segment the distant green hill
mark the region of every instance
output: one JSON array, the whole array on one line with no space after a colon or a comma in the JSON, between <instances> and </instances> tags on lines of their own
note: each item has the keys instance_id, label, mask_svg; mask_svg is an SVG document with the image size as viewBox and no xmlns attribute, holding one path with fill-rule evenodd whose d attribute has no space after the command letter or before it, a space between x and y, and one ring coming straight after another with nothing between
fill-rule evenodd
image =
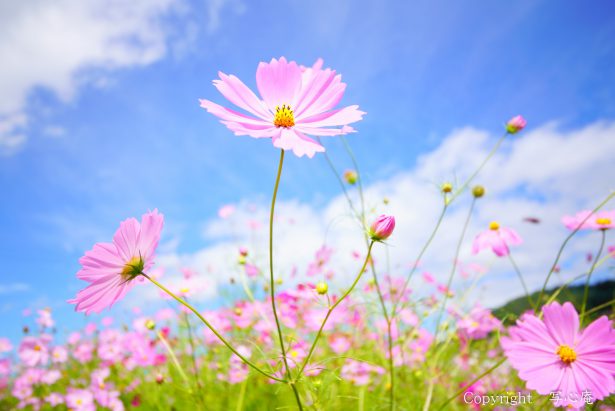
<instances>
[{"instance_id":1,"label":"distant green hill","mask_svg":"<svg viewBox=\"0 0 615 411\"><path fill-rule=\"evenodd\" d=\"M587 306L588 311L595 307L605 304L615 299L615 281L611 280L597 283L590 287ZM493 311L494 315L505 322L509 323L515 319L522 313L531 309L526 297L524 296L510 301ZM566 301L572 302L579 311L583 297L584 289L584 285L577 285L566 288L557 296L556 300L562 303ZM591 318L595 318L601 315L613 313L613 304L604 307L591 314ZM555 291L560 287L554 287L546 291L543 297L543 304ZM538 299L540 292L536 292L531 295L533 302Z\"/></svg>"}]
</instances>

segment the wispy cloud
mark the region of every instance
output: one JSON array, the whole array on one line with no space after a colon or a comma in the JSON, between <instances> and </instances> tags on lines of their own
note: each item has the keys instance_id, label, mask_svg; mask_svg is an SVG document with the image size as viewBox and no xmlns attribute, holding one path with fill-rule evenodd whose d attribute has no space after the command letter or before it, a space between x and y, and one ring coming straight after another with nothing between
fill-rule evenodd
<instances>
[{"instance_id":1,"label":"wispy cloud","mask_svg":"<svg viewBox=\"0 0 615 411\"><path fill-rule=\"evenodd\" d=\"M16 152L26 141L28 121L28 98L35 89L40 87L52 92L62 101L72 101L81 85L94 83L107 72L122 68L148 65L164 57L167 52L167 44L172 33L165 24L165 17L187 11L180 6L180 0L90 1L61 0L53 2L40 1L18 2L4 2L0 8L0 26L3 34L0 39L0 87L3 91L3 97L0 102L0 153L9 154Z\"/></svg>"},{"instance_id":2,"label":"wispy cloud","mask_svg":"<svg viewBox=\"0 0 615 411\"><path fill-rule=\"evenodd\" d=\"M31 288L29 284L24 283L20 283L16 283L0 284L0 295L7 295L16 293L20 293L29 291Z\"/></svg>"}]
</instances>

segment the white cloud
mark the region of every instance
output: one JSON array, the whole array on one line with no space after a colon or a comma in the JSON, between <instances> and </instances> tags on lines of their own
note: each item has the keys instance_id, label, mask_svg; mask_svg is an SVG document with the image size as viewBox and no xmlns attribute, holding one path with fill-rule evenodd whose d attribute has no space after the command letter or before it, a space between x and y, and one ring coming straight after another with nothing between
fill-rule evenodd
<instances>
[{"instance_id":1,"label":"white cloud","mask_svg":"<svg viewBox=\"0 0 615 411\"><path fill-rule=\"evenodd\" d=\"M31 287L27 284L23 283L10 283L8 284L0 284L0 295L5 295L23 292L29 291Z\"/></svg>"},{"instance_id":2,"label":"white cloud","mask_svg":"<svg viewBox=\"0 0 615 411\"><path fill-rule=\"evenodd\" d=\"M509 138L475 181L487 187L487 196L479 200L461 252L461 261L478 262L491 268L472 295L486 305L496 306L524 294L507 259L499 259L486 251L477 256L469 254L474 235L486 228L491 219L517 230L526 242L512 251L531 289L539 289L560 245L568 233L561 224L561 216L585 208L592 208L611 192L615 175L611 157L615 150L615 122L602 122L569 132L560 132L553 123ZM421 156L415 168L366 186L366 202L373 215L385 213L396 215L397 227L391 239L388 259L393 275L405 274L434 225L442 206L442 198L434 183L466 179L489 152L498 137L479 130L466 128L453 132L434 150ZM351 251L364 249L360 228L350 215L345 198L340 195L321 208L291 201L278 203L275 237L275 257L276 275L289 283L312 280L304 276L306 266L311 260L317 248L325 242L335 249L332 266L338 271L333 287L346 287L358 270L360 263L351 257ZM260 267L267 268L267 204L253 205L243 202L230 220L213 220L205 226L205 237L214 244L195 253L181 254L174 252L165 254L160 261L167 273L163 279L178 287L181 282L178 272L181 267L190 267L199 271L208 284L206 292L194 297L203 301L219 294L216 288L238 274L237 247L246 245ZM453 254L470 202L469 193L452 206L437 237L420 264L444 283L450 270ZM594 233L573 240L564 256L565 265L560 280L574 277L583 271L583 257L586 251L594 251L598 244L598 236ZM148 287L140 287L129 303L158 296ZM375 255L381 274L386 270L387 257L381 245L377 245ZM522 222L528 216L540 218L539 225ZM299 268L297 278L290 280L290 274L295 266ZM257 230L248 229L255 221L261 224ZM390 203L385 206L381 200L386 196Z\"/></svg>"},{"instance_id":3,"label":"white cloud","mask_svg":"<svg viewBox=\"0 0 615 411\"><path fill-rule=\"evenodd\" d=\"M3 94L0 104L0 151L12 153L26 141L25 129L28 97L35 88L40 87L51 91L63 101L71 101L81 84L97 82L97 76L92 76L91 68L102 72L122 68L146 65L165 57L170 31L163 19L172 13L185 12L177 0L96 0L90 1L68 0L49 1L33 0L31 1L3 2L0 7L0 88Z\"/></svg>"}]
</instances>

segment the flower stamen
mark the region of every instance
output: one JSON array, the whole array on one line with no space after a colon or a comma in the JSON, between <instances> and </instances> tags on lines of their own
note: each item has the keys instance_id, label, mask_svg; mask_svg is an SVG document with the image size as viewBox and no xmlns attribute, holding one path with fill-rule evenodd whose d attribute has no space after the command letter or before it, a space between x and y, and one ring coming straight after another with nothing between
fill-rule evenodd
<instances>
[{"instance_id":1,"label":"flower stamen","mask_svg":"<svg viewBox=\"0 0 615 411\"><path fill-rule=\"evenodd\" d=\"M568 365L569 365L576 360L577 356L575 351L570 346L566 345L560 345L557 350L556 353L560 357L561 361Z\"/></svg>"},{"instance_id":2,"label":"flower stamen","mask_svg":"<svg viewBox=\"0 0 615 411\"><path fill-rule=\"evenodd\" d=\"M144 260L140 257L134 257L125 264L121 272L121 276L125 282L129 281L141 274L144 268Z\"/></svg>"},{"instance_id":3,"label":"flower stamen","mask_svg":"<svg viewBox=\"0 0 615 411\"><path fill-rule=\"evenodd\" d=\"M274 119L274 125L279 128L281 127L285 128L289 128L295 125L294 117L294 113L290 106L290 105L283 104L282 106L276 106L276 111Z\"/></svg>"},{"instance_id":4,"label":"flower stamen","mask_svg":"<svg viewBox=\"0 0 615 411\"><path fill-rule=\"evenodd\" d=\"M604 226L611 225L612 222L611 219L602 217L604 218L600 218L596 219L596 223L599 225Z\"/></svg>"},{"instance_id":5,"label":"flower stamen","mask_svg":"<svg viewBox=\"0 0 615 411\"><path fill-rule=\"evenodd\" d=\"M490 221L489 228L491 230L497 231L500 227L499 223L496 221L492 221L491 223Z\"/></svg>"}]
</instances>

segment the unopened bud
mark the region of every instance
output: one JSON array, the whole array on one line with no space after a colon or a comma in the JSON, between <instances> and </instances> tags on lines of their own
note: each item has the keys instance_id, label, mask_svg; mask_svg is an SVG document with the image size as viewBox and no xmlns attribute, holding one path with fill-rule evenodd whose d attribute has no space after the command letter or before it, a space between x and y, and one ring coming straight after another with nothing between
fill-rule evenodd
<instances>
[{"instance_id":1,"label":"unopened bud","mask_svg":"<svg viewBox=\"0 0 615 411\"><path fill-rule=\"evenodd\" d=\"M525 127L527 123L525 119L520 115L518 115L510 119L506 124L506 131L510 134L514 134L520 131Z\"/></svg>"},{"instance_id":2,"label":"unopened bud","mask_svg":"<svg viewBox=\"0 0 615 411\"><path fill-rule=\"evenodd\" d=\"M327 293L328 291L328 287L327 283L323 282L319 282L316 286L316 292L317 290L318 294L323 295Z\"/></svg>"},{"instance_id":3,"label":"unopened bud","mask_svg":"<svg viewBox=\"0 0 615 411\"><path fill-rule=\"evenodd\" d=\"M447 182L443 184L442 183L441 190L444 193L448 193L452 192L453 188L453 186L451 183Z\"/></svg>"},{"instance_id":4,"label":"unopened bud","mask_svg":"<svg viewBox=\"0 0 615 411\"><path fill-rule=\"evenodd\" d=\"M351 185L355 185L358 180L358 175L356 171L354 170L346 170L344 173L344 178L347 183Z\"/></svg>"},{"instance_id":5,"label":"unopened bud","mask_svg":"<svg viewBox=\"0 0 615 411\"><path fill-rule=\"evenodd\" d=\"M156 325L154 321L150 319L148 319L145 323L145 327L149 330L154 330L156 326Z\"/></svg>"},{"instance_id":6,"label":"unopened bud","mask_svg":"<svg viewBox=\"0 0 615 411\"><path fill-rule=\"evenodd\" d=\"M386 240L392 233L395 227L395 219L393 216L381 215L374 221L370 227L369 231L369 235L371 239L375 241L379 241Z\"/></svg>"},{"instance_id":7,"label":"unopened bud","mask_svg":"<svg viewBox=\"0 0 615 411\"><path fill-rule=\"evenodd\" d=\"M484 196L485 192L485 190L483 186L479 185L475 186L474 186L472 190L472 193L475 198L480 198Z\"/></svg>"}]
</instances>

